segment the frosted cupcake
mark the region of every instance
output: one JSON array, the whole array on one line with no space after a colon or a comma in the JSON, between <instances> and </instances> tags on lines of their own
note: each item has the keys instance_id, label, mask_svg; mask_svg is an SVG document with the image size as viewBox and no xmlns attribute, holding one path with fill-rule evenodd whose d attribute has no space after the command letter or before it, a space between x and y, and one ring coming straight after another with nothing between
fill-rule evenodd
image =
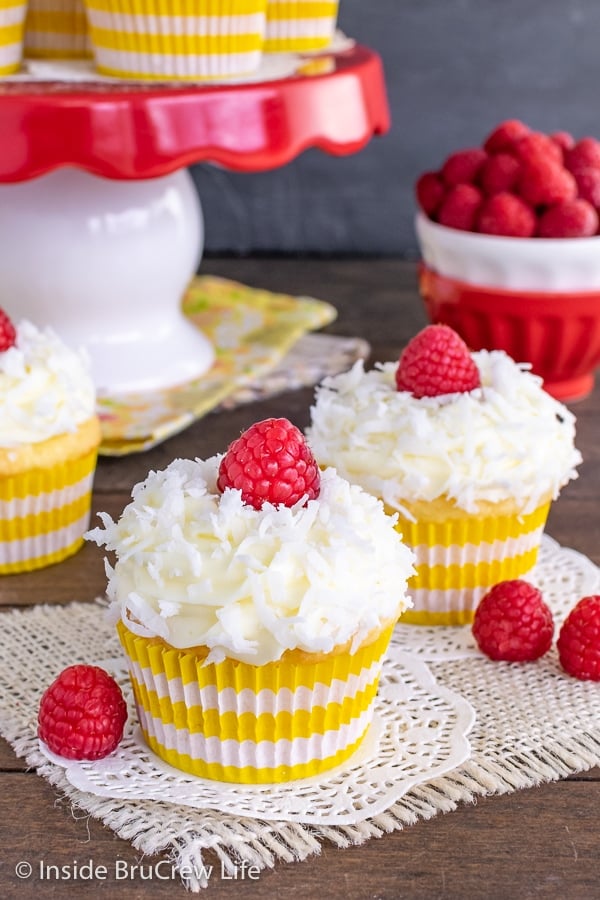
<instances>
[{"instance_id":1,"label":"frosted cupcake","mask_svg":"<svg viewBox=\"0 0 600 900\"><path fill-rule=\"evenodd\" d=\"M98 72L122 78L191 80L242 75L254 72L261 62L265 30L266 0L182 0L171 10L160 0L84 0L90 26L90 35Z\"/></svg>"},{"instance_id":2,"label":"frosted cupcake","mask_svg":"<svg viewBox=\"0 0 600 900\"><path fill-rule=\"evenodd\" d=\"M25 28L25 56L33 58L84 58L92 55L88 36L87 19L83 0L28 0Z\"/></svg>"},{"instance_id":3,"label":"frosted cupcake","mask_svg":"<svg viewBox=\"0 0 600 900\"><path fill-rule=\"evenodd\" d=\"M26 3L13 0L0 0L0 77L17 72L21 65L23 50L24 27L26 8Z\"/></svg>"},{"instance_id":4,"label":"frosted cupcake","mask_svg":"<svg viewBox=\"0 0 600 900\"><path fill-rule=\"evenodd\" d=\"M403 621L429 625L456 625L471 622L478 602L489 587L502 580L523 577L533 569L550 504L565 483L574 478L581 456L574 446L575 420L570 411L543 390L541 380L500 350L471 353L452 329L437 325L426 328L409 343L398 363L383 363L367 373L359 361L349 372L326 379L317 391L308 438L319 465L336 467L340 475L382 499L389 511L399 511L397 527L416 556L416 574L408 584L414 607L405 614Z\"/></svg>"},{"instance_id":5,"label":"frosted cupcake","mask_svg":"<svg viewBox=\"0 0 600 900\"><path fill-rule=\"evenodd\" d=\"M339 6L338 0L284 0L268 0L266 12L267 17L264 50L268 52L307 52L326 48L331 44L334 36Z\"/></svg>"},{"instance_id":6,"label":"frosted cupcake","mask_svg":"<svg viewBox=\"0 0 600 900\"><path fill-rule=\"evenodd\" d=\"M116 554L116 564L108 569L108 593L130 670L142 733L152 750L168 763L187 772L212 779L246 783L280 782L321 773L346 760L358 747L370 724L382 662L395 622L409 604L405 588L414 560L379 501L329 470L320 474L300 432L285 419L272 419L252 426L223 455L204 460L177 460L133 489L133 499L116 523L102 513L103 526L87 536Z\"/></svg>"},{"instance_id":7,"label":"frosted cupcake","mask_svg":"<svg viewBox=\"0 0 600 900\"><path fill-rule=\"evenodd\" d=\"M83 535L89 524L92 484L100 438L100 428L95 412L95 392L86 356L69 348L49 329L43 331L24 320L14 328L4 313L0 310L0 575L26 571L58 562L76 552L83 543Z\"/></svg>"}]
</instances>

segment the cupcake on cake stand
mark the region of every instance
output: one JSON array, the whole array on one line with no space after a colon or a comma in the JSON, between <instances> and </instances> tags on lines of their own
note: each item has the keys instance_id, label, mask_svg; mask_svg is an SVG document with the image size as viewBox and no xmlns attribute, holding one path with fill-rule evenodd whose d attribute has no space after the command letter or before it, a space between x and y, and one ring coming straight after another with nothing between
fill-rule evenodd
<instances>
[{"instance_id":1,"label":"cupcake on cake stand","mask_svg":"<svg viewBox=\"0 0 600 900\"><path fill-rule=\"evenodd\" d=\"M92 80L73 82L20 78L0 83L0 261L0 276L7 305L41 325L51 324L68 343L88 347L98 392L111 395L164 388L200 377L213 363L213 347L180 311L181 297L200 262L203 244L203 222L200 202L186 166L206 160L242 173L264 171L284 165L310 146L334 155L352 154L390 126L381 61L375 53L361 45L346 44L343 50L310 59L282 77L214 84L149 84Z\"/></svg>"}]
</instances>

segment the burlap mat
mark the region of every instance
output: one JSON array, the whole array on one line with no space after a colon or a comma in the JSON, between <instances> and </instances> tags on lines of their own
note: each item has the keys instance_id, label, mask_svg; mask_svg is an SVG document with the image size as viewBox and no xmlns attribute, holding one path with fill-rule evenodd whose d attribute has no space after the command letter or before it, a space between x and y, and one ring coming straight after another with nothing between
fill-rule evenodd
<instances>
[{"instance_id":1,"label":"burlap mat","mask_svg":"<svg viewBox=\"0 0 600 900\"><path fill-rule=\"evenodd\" d=\"M501 794L568 776L600 764L600 691L597 684L574 680L561 671L555 648L534 664L495 663L476 655L457 659L428 657L428 666L438 682L463 696L476 711L476 722L470 734L471 755L467 762L442 777L413 788L384 813L353 826L308 827L294 823L267 822L158 802L103 799L74 789L65 778L64 770L48 761L40 751L36 735L37 709L42 692L63 667L78 662L93 663L120 653L117 640L98 604L74 603L66 607L38 606L25 611L8 611L2 615L3 643L0 652L0 732L29 764L70 799L74 807L96 817L146 855L166 854L178 868L186 870L185 886L196 892L208 883L202 872L202 853L209 848L218 855L225 871L232 871L243 861L264 870L280 861L300 861L317 852L325 840L341 848L357 844L443 812L448 812L480 795ZM585 558L546 540L541 565L559 572L569 570L567 589L571 606L581 597L580 590L600 589L600 571Z\"/></svg>"}]
</instances>

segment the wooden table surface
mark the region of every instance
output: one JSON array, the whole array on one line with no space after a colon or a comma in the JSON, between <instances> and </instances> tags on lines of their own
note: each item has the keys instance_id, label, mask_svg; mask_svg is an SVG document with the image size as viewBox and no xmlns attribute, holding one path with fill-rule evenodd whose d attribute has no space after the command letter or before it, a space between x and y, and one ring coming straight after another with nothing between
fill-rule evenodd
<instances>
[{"instance_id":1,"label":"wooden table surface","mask_svg":"<svg viewBox=\"0 0 600 900\"><path fill-rule=\"evenodd\" d=\"M255 881L233 882L212 876L206 898L303 898L381 900L436 898L552 898L570 900L600 896L597 872L600 842L600 769L507 796L489 797L359 846L341 850L325 843L320 854L302 863L279 863ZM79 814L43 779L28 771L6 743L0 740L0 898L145 898L187 895L178 878L169 881L110 878L119 859L133 866L141 860L134 848L96 820ZM235 278L254 286L329 299L338 309L338 320L326 329L333 334L362 336L372 344L372 360L394 360L405 342L427 322L416 289L415 264L391 260L211 260L204 261L202 271ZM128 501L130 489L152 469L164 468L175 457L208 456L221 450L248 425L267 416L287 416L301 428L306 425L313 390L301 390L225 413L213 414L149 452L119 459L101 458L97 471L92 514L105 509L115 517ZM600 565L598 534L600 499L600 389L572 406L578 418L578 445L584 457L579 479L567 487L551 511L547 532L562 544L579 550ZM91 601L105 589L102 551L90 544L69 561L37 572L0 578L0 606L21 608L42 602ZM19 881L14 868L20 860L57 866L88 863L108 867L107 881L44 881L35 876ZM207 853L207 863L218 863Z\"/></svg>"}]
</instances>

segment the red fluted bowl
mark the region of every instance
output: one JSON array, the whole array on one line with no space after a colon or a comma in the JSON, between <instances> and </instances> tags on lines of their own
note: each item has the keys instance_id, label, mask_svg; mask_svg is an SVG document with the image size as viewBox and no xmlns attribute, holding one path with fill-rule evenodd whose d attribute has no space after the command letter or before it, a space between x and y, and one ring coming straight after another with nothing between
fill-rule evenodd
<instances>
[{"instance_id":1,"label":"red fluted bowl","mask_svg":"<svg viewBox=\"0 0 600 900\"><path fill-rule=\"evenodd\" d=\"M537 239L501 238L458 231L430 222L420 213L417 219L417 231L423 259L419 272L420 291L430 322L447 324L459 333L471 349L502 349L517 361L530 363L533 372L541 377L548 392L561 401L581 399L591 392L594 384L594 371L600 364L600 237L567 239Z\"/></svg>"},{"instance_id":2,"label":"red fluted bowl","mask_svg":"<svg viewBox=\"0 0 600 900\"><path fill-rule=\"evenodd\" d=\"M422 263L419 274L419 288L430 320L434 323L445 323L458 332L472 350L487 349L503 349L518 362L530 362L534 373L543 378L545 389L554 397L563 401L581 399L591 392L594 384L594 369L600 365L600 292L564 293L548 293L506 290L472 285L438 274Z\"/></svg>"}]
</instances>

